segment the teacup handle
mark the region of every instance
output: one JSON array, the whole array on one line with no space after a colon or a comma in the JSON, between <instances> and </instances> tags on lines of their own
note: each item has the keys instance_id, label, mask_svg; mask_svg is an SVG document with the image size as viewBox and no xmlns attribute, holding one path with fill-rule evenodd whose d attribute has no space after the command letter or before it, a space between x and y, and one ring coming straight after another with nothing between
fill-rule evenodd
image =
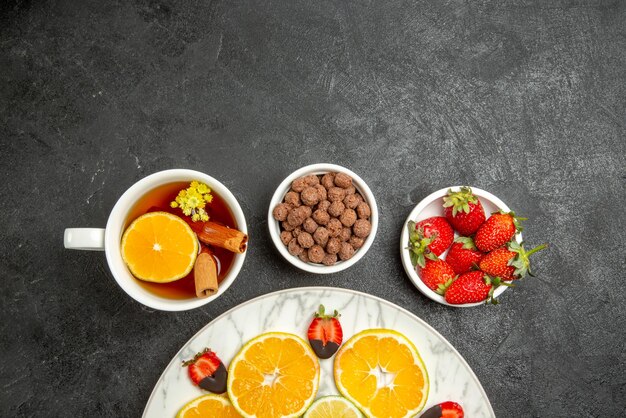
<instances>
[{"instance_id":1,"label":"teacup handle","mask_svg":"<svg viewBox=\"0 0 626 418\"><path fill-rule=\"evenodd\" d=\"M105 229L101 228L66 228L64 234L64 245L66 249L97 251L104 251L105 235Z\"/></svg>"}]
</instances>

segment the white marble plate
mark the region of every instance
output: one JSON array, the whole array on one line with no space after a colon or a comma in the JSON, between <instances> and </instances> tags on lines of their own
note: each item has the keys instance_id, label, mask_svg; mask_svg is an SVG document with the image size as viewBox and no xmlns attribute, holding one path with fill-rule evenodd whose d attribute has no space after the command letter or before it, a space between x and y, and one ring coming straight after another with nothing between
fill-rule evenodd
<instances>
[{"instance_id":1,"label":"white marble plate","mask_svg":"<svg viewBox=\"0 0 626 418\"><path fill-rule=\"evenodd\" d=\"M430 378L430 392L425 409L435 404L449 400L459 402L464 408L466 416L475 418L496 416L478 379L462 357L445 338L422 320L404 309L377 297L351 290L325 287L309 287L285 290L265 295L246 302L221 315L207 325L188 341L167 366L155 386L143 414L144 418L167 418L175 416L181 406L205 392L192 384L181 363L206 347L213 349L227 365L245 342L262 333L272 331L292 332L306 339L306 331L314 313L320 304L324 304L327 311L340 310L345 341L357 332L370 328L390 328L405 334L417 347L425 363ZM318 396L338 394L333 378L333 358L321 361L321 377Z\"/></svg>"}]
</instances>

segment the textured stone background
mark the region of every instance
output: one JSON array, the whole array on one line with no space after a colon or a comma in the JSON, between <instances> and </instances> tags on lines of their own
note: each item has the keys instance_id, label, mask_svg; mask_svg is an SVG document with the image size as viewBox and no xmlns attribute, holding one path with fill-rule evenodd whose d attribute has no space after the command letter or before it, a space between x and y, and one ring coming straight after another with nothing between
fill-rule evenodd
<instances>
[{"instance_id":1,"label":"textured stone background","mask_svg":"<svg viewBox=\"0 0 626 418\"><path fill-rule=\"evenodd\" d=\"M626 338L623 276L626 266L624 244L614 237L626 231L623 203L626 197L626 1L295 1L249 2L150 0L129 2L8 0L0 6L1 261L0 416L139 416L162 369L182 344L213 317L253 297L279 289L310 285L329 285L365 291L397 303L430 323L456 346L480 378L498 416L574 417L626 415ZM253 245L238 280L219 301L189 313L158 313L140 306L119 289L109 273L103 254L63 250L63 229L70 226L103 226L115 201L128 186L149 173L175 167L198 169L221 179L239 199L248 221ZM470 184L489 190L527 217L526 241L532 246L546 241L552 246L535 258L536 279L530 278L504 295L501 306L458 310L431 303L415 289L401 268L397 243L405 217L414 205L432 191L454 184ZM348 271L325 277L302 273L283 261L270 243L265 218L271 194L280 181L293 170L313 162L332 162L350 167L368 182L379 202L382 217L376 242L365 258Z\"/></svg>"}]
</instances>

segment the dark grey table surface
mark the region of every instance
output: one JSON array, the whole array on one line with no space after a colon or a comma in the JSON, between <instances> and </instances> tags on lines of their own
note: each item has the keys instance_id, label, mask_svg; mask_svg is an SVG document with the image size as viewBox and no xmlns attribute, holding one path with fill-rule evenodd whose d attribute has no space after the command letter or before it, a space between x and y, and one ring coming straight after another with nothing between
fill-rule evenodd
<instances>
[{"instance_id":1,"label":"dark grey table surface","mask_svg":"<svg viewBox=\"0 0 626 418\"><path fill-rule=\"evenodd\" d=\"M392 301L427 321L453 344L471 365L486 390L497 416L574 417L626 416L626 294L622 281L626 263L624 246L626 183L626 1L363 2L329 1L244 2L151 0L130 2L9 0L0 5L1 262L0 416L139 416L163 368L186 340L219 314L255 296L285 288L318 285L357 289ZM234 285L217 301L194 311L175 313L154 312L133 301L114 283L103 254L63 250L62 237L65 226L104 226L115 200L135 181L158 170L180 167L201 170L221 180L238 198L247 218L252 242L243 270ZM535 257L536 278L528 278L503 296L501 306L454 310L429 301L415 289L399 264L398 239L406 216L417 202L436 189L457 184L470 184L491 191L529 219L524 235L529 246L549 242L550 248ZM280 181L295 169L314 162L333 162L350 168L366 180L376 196L381 213L380 228L373 247L361 261L347 271L328 276L308 275L288 265L273 248L267 230L266 215L271 194Z\"/></svg>"}]
</instances>

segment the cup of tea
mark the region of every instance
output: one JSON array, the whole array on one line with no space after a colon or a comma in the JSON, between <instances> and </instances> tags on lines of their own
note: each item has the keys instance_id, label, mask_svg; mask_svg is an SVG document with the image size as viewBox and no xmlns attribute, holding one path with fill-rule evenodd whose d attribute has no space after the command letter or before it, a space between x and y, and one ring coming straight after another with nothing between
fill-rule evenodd
<instances>
[{"instance_id":1,"label":"cup of tea","mask_svg":"<svg viewBox=\"0 0 626 418\"><path fill-rule=\"evenodd\" d=\"M218 298L234 282L244 262L247 242L247 227L243 212L236 198L224 185L214 178L198 171L183 169L172 169L155 173L140 180L130 187L117 201L110 214L105 228L67 228L64 234L64 245L66 249L104 251L110 271L120 287L132 298L150 308L166 311L182 311L200 307ZM165 242L176 251L176 237L186 240L187 254L192 247L199 255L193 255L190 262L195 264L190 272L183 277L170 281L149 281L137 278L133 273L128 262L128 251L123 253L122 240L128 236L127 229L139 229L139 218L145 217L149 214L172 222L172 232L161 233ZM196 189L191 189L197 196L207 196L206 210L192 219L190 211L187 216L176 202L188 192L191 184L196 185L201 184L203 194L196 193ZM208 297L198 297L197 282L199 257L210 254L210 262L215 288ZM161 267L157 261L148 266L155 269L171 267L166 263ZM135 245L133 251L141 258L141 246ZM190 234L175 235L180 231L194 231ZM139 238L139 243L143 239L138 232ZM220 233L227 238L220 238ZM212 240L217 235L218 241Z\"/></svg>"}]
</instances>

